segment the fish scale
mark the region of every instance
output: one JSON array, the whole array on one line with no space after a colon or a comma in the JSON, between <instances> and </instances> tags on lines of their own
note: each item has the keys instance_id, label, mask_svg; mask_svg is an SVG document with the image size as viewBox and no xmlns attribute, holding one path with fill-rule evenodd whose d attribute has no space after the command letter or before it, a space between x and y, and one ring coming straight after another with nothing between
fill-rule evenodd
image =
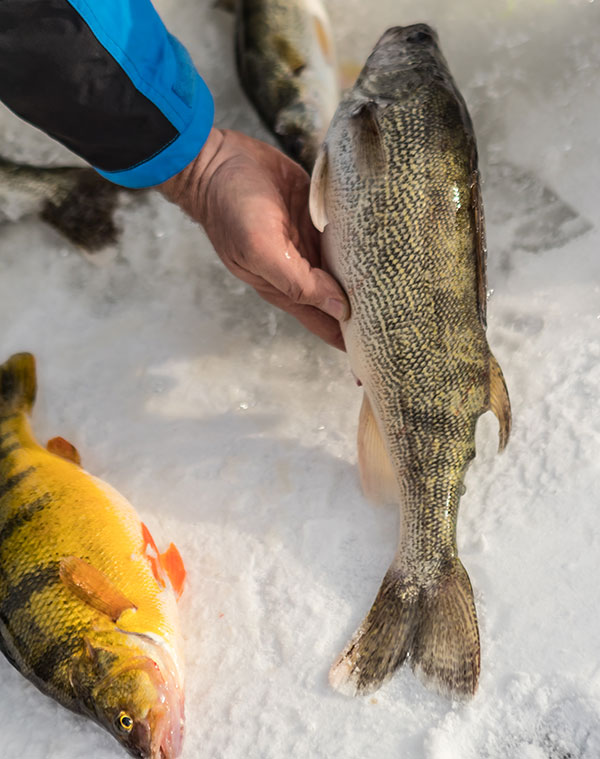
<instances>
[{"instance_id":1,"label":"fish scale","mask_svg":"<svg viewBox=\"0 0 600 759\"><path fill-rule=\"evenodd\" d=\"M175 759L181 751L183 732L183 680L175 594L178 555L173 545L163 557L156 552L154 542L131 505L111 487L79 468L77 451L61 439L53 439L46 450L35 442L26 417L35 399L35 365L31 354L18 354L0 366L0 648L19 671L45 693L70 709L90 717L107 729L135 756L147 759ZM173 574L168 574L166 556L170 557Z\"/></svg>"},{"instance_id":2,"label":"fish scale","mask_svg":"<svg viewBox=\"0 0 600 759\"><path fill-rule=\"evenodd\" d=\"M349 295L351 318L341 325L350 362L366 393L359 428L359 456L364 488L376 497L385 489L400 505L399 548L371 610L332 669L330 681L342 691L354 693L374 690L407 658L428 683L457 699L474 693L479 675L479 637L471 584L457 554L456 525L465 472L475 453L474 433L478 417L493 406L501 421L501 443L505 444L510 424L510 409L504 381L485 337L485 243L478 183L476 146L470 118L437 44L435 33L425 25L389 29L374 49L356 83L337 110L316 163L311 186L311 213L316 225L324 231L325 262ZM370 470L389 473L385 487Z\"/></svg>"}]
</instances>

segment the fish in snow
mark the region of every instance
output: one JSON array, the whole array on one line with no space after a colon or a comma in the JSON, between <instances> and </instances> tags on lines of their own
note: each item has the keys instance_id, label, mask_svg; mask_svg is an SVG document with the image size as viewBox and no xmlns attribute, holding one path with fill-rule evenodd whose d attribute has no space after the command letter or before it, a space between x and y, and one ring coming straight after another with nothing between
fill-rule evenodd
<instances>
[{"instance_id":1,"label":"fish in snow","mask_svg":"<svg viewBox=\"0 0 600 759\"><path fill-rule=\"evenodd\" d=\"M352 370L365 388L358 433L359 465L363 489L372 498L400 504L400 532L397 552L371 609L330 672L331 685L349 694L374 691L407 659L427 684L454 698L469 698L476 690L480 669L480 640L470 579L458 556L456 534L458 508L467 467L475 455L475 428L478 417L491 408L500 420L500 449L506 445L511 425L510 403L503 375L486 339L486 252L476 144L470 117L430 26L420 24L389 29L376 44L357 81L338 107L312 173L310 204L313 222L322 231L325 263L347 292L352 316L341 326Z\"/></svg>"},{"instance_id":2,"label":"fish in snow","mask_svg":"<svg viewBox=\"0 0 600 759\"><path fill-rule=\"evenodd\" d=\"M0 156L0 213L6 220L15 221L29 214L36 214L73 244L88 253L94 253L117 242L118 230L113 217L118 202L119 192L132 192L103 179L94 169L82 167L41 167L14 162Z\"/></svg>"},{"instance_id":3,"label":"fish in snow","mask_svg":"<svg viewBox=\"0 0 600 759\"><path fill-rule=\"evenodd\" d=\"M310 172L318 150L340 98L340 91L333 38L327 13L320 0L236 0L235 5L236 29L236 57L238 73L244 90L268 128L272 131L285 152Z\"/></svg>"},{"instance_id":4,"label":"fish in snow","mask_svg":"<svg viewBox=\"0 0 600 759\"><path fill-rule=\"evenodd\" d=\"M184 724L184 683L176 598L182 588L186 572L175 545L160 555L149 532L125 498L107 484L81 469L76 449L61 438L53 438L44 449L34 439L27 419L36 395L35 361L30 353L16 354L0 366L0 648L11 664L43 692L70 709L101 724L137 759L174 759L181 753Z\"/></svg>"}]
</instances>

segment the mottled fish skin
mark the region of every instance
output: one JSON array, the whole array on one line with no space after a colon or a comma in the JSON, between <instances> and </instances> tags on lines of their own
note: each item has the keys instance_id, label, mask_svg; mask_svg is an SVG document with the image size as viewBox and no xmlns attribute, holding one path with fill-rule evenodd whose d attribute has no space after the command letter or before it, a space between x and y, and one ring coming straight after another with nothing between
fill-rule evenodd
<instances>
[{"instance_id":1,"label":"mottled fish skin","mask_svg":"<svg viewBox=\"0 0 600 759\"><path fill-rule=\"evenodd\" d=\"M113 216L117 206L119 193L126 190L104 179L91 168L77 167L40 167L14 162L0 156L0 214L11 220L16 220L27 214L36 214L72 243L86 252L93 253L116 243L118 236L118 230Z\"/></svg>"},{"instance_id":2,"label":"mottled fish skin","mask_svg":"<svg viewBox=\"0 0 600 759\"><path fill-rule=\"evenodd\" d=\"M43 692L73 711L88 716L108 729L135 758L174 759L181 751L183 731L183 679L176 602L172 590L158 579L144 548L143 528L134 509L119 493L72 462L37 445L26 418L34 402L36 387L34 362L31 354L17 354L0 366L0 649L14 666ZM123 721L124 713L132 722Z\"/></svg>"},{"instance_id":3,"label":"mottled fish skin","mask_svg":"<svg viewBox=\"0 0 600 759\"><path fill-rule=\"evenodd\" d=\"M485 333L486 296L484 235L475 140L468 112L430 28L423 24L389 29L377 44L355 85L338 108L313 173L310 210L317 226L325 229L325 262L346 290L351 306L351 319L341 326L352 368L365 390L364 420L372 414L394 479L390 489L401 506L399 548L371 611L330 672L332 685L348 693L367 692L380 686L406 658L431 686L458 699L474 694L479 676L479 636L470 582L457 554L456 533L457 514L466 468L475 455L474 431L478 417L492 407L501 421L501 448L505 445L510 429L510 405L501 372L489 349ZM378 489L378 483L368 483L368 443L358 441L368 489Z\"/></svg>"},{"instance_id":4,"label":"mottled fish skin","mask_svg":"<svg viewBox=\"0 0 600 759\"><path fill-rule=\"evenodd\" d=\"M236 0L236 55L238 72L244 90L268 128L272 131L286 153L310 172L318 150L340 98L334 46L327 14L320 0Z\"/></svg>"}]
</instances>

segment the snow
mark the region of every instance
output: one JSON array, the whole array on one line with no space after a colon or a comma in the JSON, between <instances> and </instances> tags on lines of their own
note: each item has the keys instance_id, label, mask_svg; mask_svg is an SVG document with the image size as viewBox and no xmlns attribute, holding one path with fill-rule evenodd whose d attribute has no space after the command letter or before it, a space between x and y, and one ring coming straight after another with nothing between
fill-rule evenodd
<instances>
[{"instance_id":1,"label":"snow","mask_svg":"<svg viewBox=\"0 0 600 759\"><path fill-rule=\"evenodd\" d=\"M37 354L40 391L33 424L40 441L59 434L77 444L87 469L108 481L133 502L161 546L176 541L188 567L189 584L180 606L187 661L187 735L183 758L280 759L287 756L327 759L596 759L600 754L600 616L598 484L600 476L600 260L598 252L600 53L598 3L576 0L425 1L418 4L388 0L362 4L331 0L329 7L342 61L362 61L386 26L426 21L437 27L444 52L470 108L478 137L488 232L489 341L505 373L513 406L514 430L505 454L496 456L497 425L490 413L480 420L477 436L478 456L468 473L458 526L461 555L475 588L482 638L482 673L479 691L471 704L453 704L425 690L406 668L372 697L347 699L329 689L327 670L369 607L394 552L397 517L393 509L373 507L362 496L357 479L355 435L360 396L345 359L227 273L198 228L154 193L125 201L118 217L123 233L118 250L93 264L32 217L0 227L0 358L22 349ZM113 759L124 754L110 736L45 698L2 659L0 663L1 759ZM156 4L170 28L187 45L215 95L218 123L269 139L239 88L233 65L231 19L207 2L162 0ZM3 110L0 117L3 152L30 161L65 162L69 153Z\"/></svg>"}]
</instances>

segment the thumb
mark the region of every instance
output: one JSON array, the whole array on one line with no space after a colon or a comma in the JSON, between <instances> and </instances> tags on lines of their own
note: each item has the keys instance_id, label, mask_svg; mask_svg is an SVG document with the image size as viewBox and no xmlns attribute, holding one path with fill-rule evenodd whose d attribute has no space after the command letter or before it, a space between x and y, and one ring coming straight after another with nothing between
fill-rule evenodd
<instances>
[{"instance_id":1,"label":"thumb","mask_svg":"<svg viewBox=\"0 0 600 759\"><path fill-rule=\"evenodd\" d=\"M282 243L281 253L262 256L260 275L293 304L313 306L339 321L343 321L349 318L350 308L347 297L338 282L328 273L322 269L311 266L308 260L302 256L293 244L289 240L286 246ZM273 242L269 246L273 252Z\"/></svg>"}]
</instances>

